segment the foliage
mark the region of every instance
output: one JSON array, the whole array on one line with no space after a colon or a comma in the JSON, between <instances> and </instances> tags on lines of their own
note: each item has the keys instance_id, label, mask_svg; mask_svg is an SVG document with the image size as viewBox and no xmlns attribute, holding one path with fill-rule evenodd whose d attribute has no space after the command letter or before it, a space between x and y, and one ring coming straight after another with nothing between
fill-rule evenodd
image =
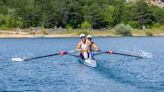
<instances>
[{"instance_id":1,"label":"foliage","mask_svg":"<svg viewBox=\"0 0 164 92\"><path fill-rule=\"evenodd\" d=\"M72 26L67 24L66 27L66 28L68 31L72 30Z\"/></svg>"},{"instance_id":2,"label":"foliage","mask_svg":"<svg viewBox=\"0 0 164 92\"><path fill-rule=\"evenodd\" d=\"M45 28L43 27L41 27L41 31L43 35L48 35L48 34Z\"/></svg>"},{"instance_id":3,"label":"foliage","mask_svg":"<svg viewBox=\"0 0 164 92\"><path fill-rule=\"evenodd\" d=\"M114 18L113 16L114 21L113 25L117 25L117 24L121 23L123 17L122 17L124 14L124 10L125 12L124 8L125 2L124 0L116 0L115 4L113 5L115 5L114 14L113 13Z\"/></svg>"},{"instance_id":4,"label":"foliage","mask_svg":"<svg viewBox=\"0 0 164 92\"><path fill-rule=\"evenodd\" d=\"M145 0L137 0L136 3L128 3L124 2L127 0L0 0L0 28L17 28L15 27L28 28L33 27L42 26L45 28L54 28L54 26L70 29L69 28L73 29L76 28L87 28L100 29L104 28L113 27L118 24L122 23L131 25L134 28L142 28L143 25L150 26L154 24L154 23L158 23L163 26L164 22L164 9L155 6L151 6L146 3Z\"/></svg>"},{"instance_id":5,"label":"foliage","mask_svg":"<svg viewBox=\"0 0 164 92\"><path fill-rule=\"evenodd\" d=\"M91 25L88 21L84 21L81 25L81 28L84 29L88 29L92 26Z\"/></svg>"},{"instance_id":6,"label":"foliage","mask_svg":"<svg viewBox=\"0 0 164 92\"><path fill-rule=\"evenodd\" d=\"M143 29L144 26L147 26L152 24L154 20L154 17L150 7L145 1L146 0L140 0L136 2L135 9L135 14L134 19L138 21L139 24L141 29Z\"/></svg>"},{"instance_id":7,"label":"foliage","mask_svg":"<svg viewBox=\"0 0 164 92\"><path fill-rule=\"evenodd\" d=\"M139 26L138 22L136 21L129 21L128 24L133 28L138 28Z\"/></svg>"},{"instance_id":8,"label":"foliage","mask_svg":"<svg viewBox=\"0 0 164 92\"><path fill-rule=\"evenodd\" d=\"M131 36L132 35L131 32L132 28L128 25L123 24L120 24L116 25L114 29L114 33L119 35L126 36Z\"/></svg>"},{"instance_id":9,"label":"foliage","mask_svg":"<svg viewBox=\"0 0 164 92\"><path fill-rule=\"evenodd\" d=\"M152 6L151 8L153 12L153 16L154 16L156 21L155 22L162 24L164 24L164 8L161 8L156 6Z\"/></svg>"},{"instance_id":10,"label":"foliage","mask_svg":"<svg viewBox=\"0 0 164 92\"><path fill-rule=\"evenodd\" d=\"M31 27L27 30L29 34L32 34L32 27Z\"/></svg>"},{"instance_id":11,"label":"foliage","mask_svg":"<svg viewBox=\"0 0 164 92\"><path fill-rule=\"evenodd\" d=\"M151 25L150 24L150 28L160 28L161 24L160 26L160 23L155 23Z\"/></svg>"},{"instance_id":12,"label":"foliage","mask_svg":"<svg viewBox=\"0 0 164 92\"><path fill-rule=\"evenodd\" d=\"M153 33L150 31L145 31L145 34L148 36L153 36Z\"/></svg>"},{"instance_id":13,"label":"foliage","mask_svg":"<svg viewBox=\"0 0 164 92\"><path fill-rule=\"evenodd\" d=\"M114 24L114 17L115 7L113 6L108 6L104 11L104 18L106 22L107 22L109 27L112 27Z\"/></svg>"},{"instance_id":14,"label":"foliage","mask_svg":"<svg viewBox=\"0 0 164 92\"><path fill-rule=\"evenodd\" d=\"M12 15L8 14L9 15L1 16L0 17L1 21L0 19L0 27L5 29L6 28L14 28L18 27L22 25L22 22L19 20L15 19Z\"/></svg>"}]
</instances>

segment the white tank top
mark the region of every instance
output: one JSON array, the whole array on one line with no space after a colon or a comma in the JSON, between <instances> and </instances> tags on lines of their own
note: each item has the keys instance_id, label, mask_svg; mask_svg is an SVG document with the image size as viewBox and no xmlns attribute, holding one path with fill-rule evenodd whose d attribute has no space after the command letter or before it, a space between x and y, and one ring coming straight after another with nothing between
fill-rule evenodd
<instances>
[{"instance_id":1,"label":"white tank top","mask_svg":"<svg viewBox=\"0 0 164 92\"><path fill-rule=\"evenodd\" d=\"M87 42L84 44L81 40L81 49L84 50L86 48L87 44Z\"/></svg>"}]
</instances>

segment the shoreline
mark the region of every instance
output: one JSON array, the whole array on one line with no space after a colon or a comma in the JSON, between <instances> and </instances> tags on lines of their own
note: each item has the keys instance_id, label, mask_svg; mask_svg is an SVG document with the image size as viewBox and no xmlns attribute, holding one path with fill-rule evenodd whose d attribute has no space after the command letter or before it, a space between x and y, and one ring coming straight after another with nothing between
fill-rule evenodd
<instances>
[{"instance_id":1,"label":"shoreline","mask_svg":"<svg viewBox=\"0 0 164 92\"><path fill-rule=\"evenodd\" d=\"M29 33L30 32L25 32L9 31L1 31L0 29L0 38L64 38L75 37L79 37L79 33L81 32L77 31L73 31L67 32L68 31L62 32L50 32L46 35L42 35L44 34L38 32L35 36ZM114 34L110 31L87 31L87 32L95 37L164 37L164 31L159 31L153 32L153 36L150 36L146 35L144 31L136 31L132 32L132 36L126 36L116 35ZM82 30L81 33L83 32ZM84 33L86 32L85 30Z\"/></svg>"},{"instance_id":2,"label":"shoreline","mask_svg":"<svg viewBox=\"0 0 164 92\"><path fill-rule=\"evenodd\" d=\"M19 36L17 35L18 36L10 35L6 35L4 36L5 35L0 35L0 39L1 39L5 38L3 39L8 38L21 38L19 39L24 38L75 38L80 36L76 35L72 36L68 35L62 35L64 34L60 35L43 35L45 36L41 35L40 36L26 35L22 35L24 36L20 35ZM148 36L144 35L134 36L118 36L104 35L106 36L102 35L97 35L92 37L117 37L115 38L124 37L164 37L164 35L160 36L162 35Z\"/></svg>"}]
</instances>

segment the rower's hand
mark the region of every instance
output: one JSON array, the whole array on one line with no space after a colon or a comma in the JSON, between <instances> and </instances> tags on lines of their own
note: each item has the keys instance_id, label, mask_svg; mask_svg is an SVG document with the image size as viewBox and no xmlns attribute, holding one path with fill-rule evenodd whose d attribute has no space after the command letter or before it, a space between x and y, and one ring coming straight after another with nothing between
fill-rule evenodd
<instances>
[{"instance_id":1,"label":"rower's hand","mask_svg":"<svg viewBox=\"0 0 164 92\"><path fill-rule=\"evenodd\" d=\"M95 51L100 52L102 51L99 49Z\"/></svg>"},{"instance_id":2,"label":"rower's hand","mask_svg":"<svg viewBox=\"0 0 164 92\"><path fill-rule=\"evenodd\" d=\"M111 50L109 50L108 53L111 54L114 52Z\"/></svg>"},{"instance_id":3,"label":"rower's hand","mask_svg":"<svg viewBox=\"0 0 164 92\"><path fill-rule=\"evenodd\" d=\"M77 52L84 51L81 49L76 49Z\"/></svg>"},{"instance_id":4,"label":"rower's hand","mask_svg":"<svg viewBox=\"0 0 164 92\"><path fill-rule=\"evenodd\" d=\"M68 53L64 51L62 51L58 53L61 55L64 55Z\"/></svg>"}]
</instances>

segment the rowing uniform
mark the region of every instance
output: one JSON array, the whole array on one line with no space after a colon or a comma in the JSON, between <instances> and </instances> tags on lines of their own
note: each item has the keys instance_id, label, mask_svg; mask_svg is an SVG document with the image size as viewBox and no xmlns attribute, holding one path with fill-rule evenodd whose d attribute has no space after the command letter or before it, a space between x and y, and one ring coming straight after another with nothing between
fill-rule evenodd
<instances>
[{"instance_id":1,"label":"rowing uniform","mask_svg":"<svg viewBox=\"0 0 164 92\"><path fill-rule=\"evenodd\" d=\"M80 56L84 59L89 59L87 58L94 59L94 56L92 50L92 44L94 44L94 42L93 42L89 45L89 49L87 46L88 44L87 40L85 44L81 41L81 46L82 52L81 51ZM89 54L87 51L90 50ZM83 52L83 54L81 53ZM87 49L88 50L86 50L86 49Z\"/></svg>"},{"instance_id":2,"label":"rowing uniform","mask_svg":"<svg viewBox=\"0 0 164 92\"><path fill-rule=\"evenodd\" d=\"M94 59L94 56L92 46L92 45L95 43L91 41L91 42L87 48L88 51L89 49L89 57L90 59Z\"/></svg>"},{"instance_id":3,"label":"rowing uniform","mask_svg":"<svg viewBox=\"0 0 164 92\"><path fill-rule=\"evenodd\" d=\"M85 50L87 46L87 42L84 44L81 40L81 49L84 50Z\"/></svg>"},{"instance_id":4,"label":"rowing uniform","mask_svg":"<svg viewBox=\"0 0 164 92\"><path fill-rule=\"evenodd\" d=\"M87 45L87 41L85 44L81 41L81 48L83 52L83 54L81 53L79 54L83 57L81 58L88 59L88 54L86 50Z\"/></svg>"}]
</instances>

